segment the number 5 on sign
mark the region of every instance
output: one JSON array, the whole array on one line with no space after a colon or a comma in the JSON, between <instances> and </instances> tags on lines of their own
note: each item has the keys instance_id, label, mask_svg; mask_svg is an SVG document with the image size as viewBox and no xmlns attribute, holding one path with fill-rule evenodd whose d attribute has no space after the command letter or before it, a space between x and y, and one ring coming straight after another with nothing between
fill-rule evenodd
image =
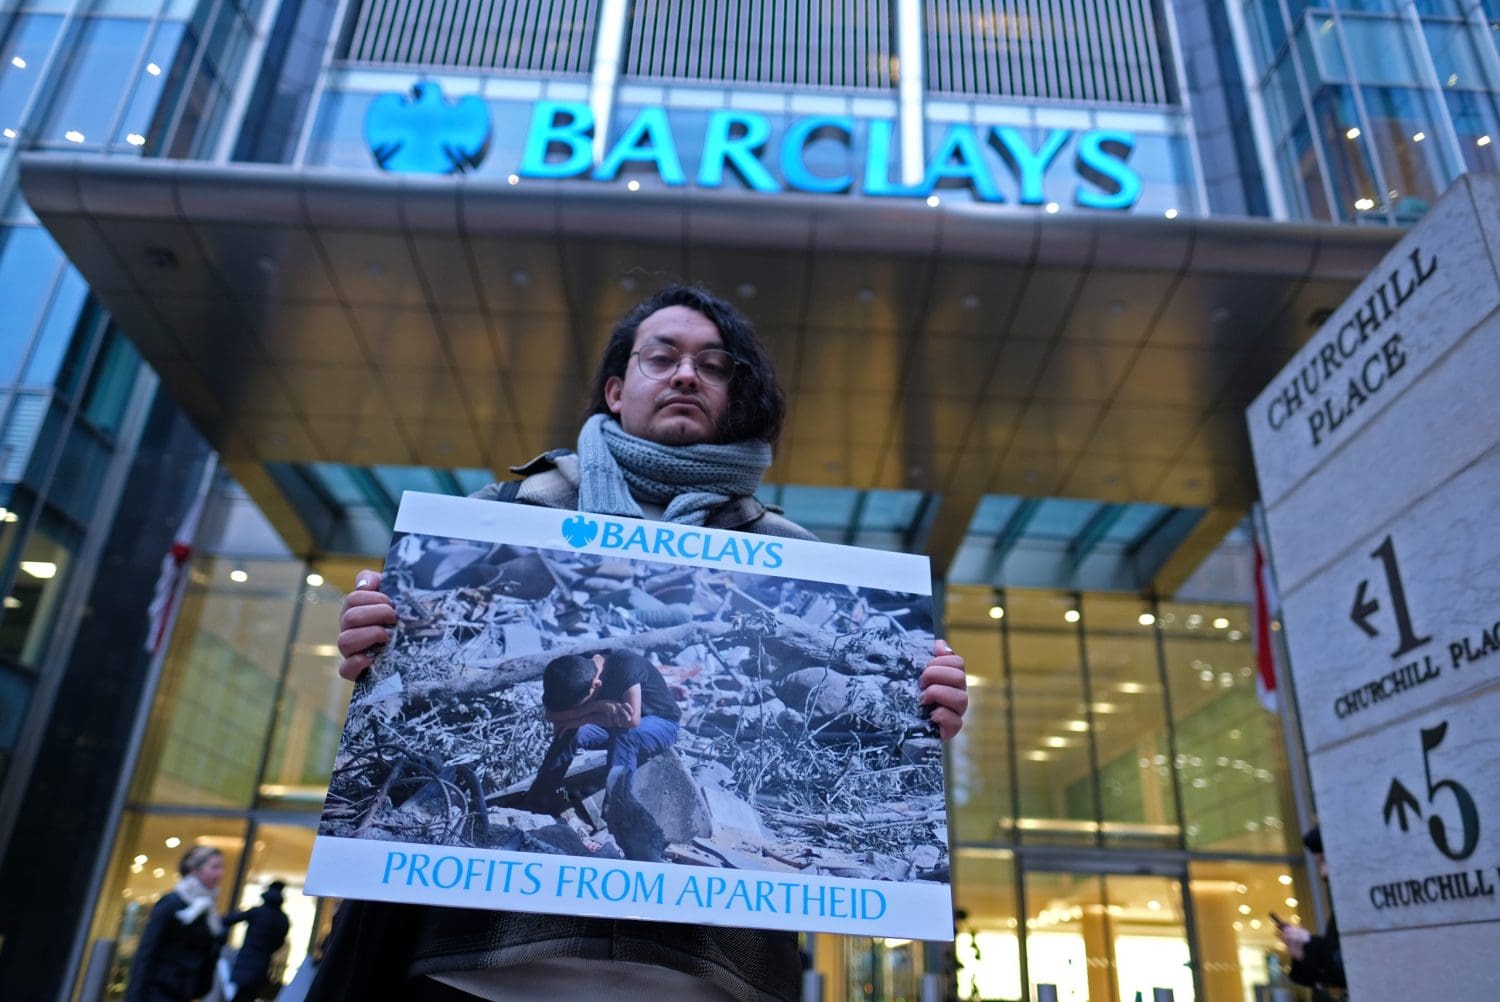
<instances>
[{"instance_id":1,"label":"number 5 on sign","mask_svg":"<svg viewBox=\"0 0 1500 1002\"><path fill-rule=\"evenodd\" d=\"M1426 779L1429 810L1441 791L1448 790L1458 805L1463 836L1461 847L1456 851L1450 846L1446 822L1434 812L1428 816L1428 829L1436 848L1451 860L1460 861L1469 857L1475 850L1480 834L1478 811L1472 796L1464 786L1452 779L1433 781L1430 755L1444 740L1448 726L1446 721L1421 731L1424 771ZM1383 809L1384 822L1389 827L1393 813L1397 816L1402 832L1408 832L1407 810L1412 811L1419 819L1422 815L1421 805L1397 778L1393 778Z\"/></svg>"}]
</instances>

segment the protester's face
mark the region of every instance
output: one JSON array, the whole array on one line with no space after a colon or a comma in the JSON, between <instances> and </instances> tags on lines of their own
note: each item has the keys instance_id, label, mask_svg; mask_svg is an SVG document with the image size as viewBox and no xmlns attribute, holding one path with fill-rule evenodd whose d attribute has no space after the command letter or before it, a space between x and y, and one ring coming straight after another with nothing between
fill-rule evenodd
<instances>
[{"instance_id":1,"label":"protester's face","mask_svg":"<svg viewBox=\"0 0 1500 1002\"><path fill-rule=\"evenodd\" d=\"M661 380L652 380L643 374L634 355L627 362L624 377L611 377L604 386L605 403L627 433L665 445L686 445L711 442L728 410L730 385L712 386L700 379L694 362L684 356L673 375ZM632 351L654 342L672 345L686 357L710 348L724 348L718 328L702 314L683 306L669 306L654 313L639 325Z\"/></svg>"},{"instance_id":2,"label":"protester's face","mask_svg":"<svg viewBox=\"0 0 1500 1002\"><path fill-rule=\"evenodd\" d=\"M215 890L221 881L224 871L224 861L222 856L215 853L193 871L193 875L209 890Z\"/></svg>"}]
</instances>

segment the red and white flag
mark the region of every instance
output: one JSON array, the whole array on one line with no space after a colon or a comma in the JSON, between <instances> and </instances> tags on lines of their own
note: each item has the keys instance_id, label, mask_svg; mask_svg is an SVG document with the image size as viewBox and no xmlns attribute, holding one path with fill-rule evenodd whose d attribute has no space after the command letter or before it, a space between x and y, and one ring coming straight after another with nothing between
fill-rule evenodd
<instances>
[{"instance_id":1,"label":"red and white flag","mask_svg":"<svg viewBox=\"0 0 1500 1002\"><path fill-rule=\"evenodd\" d=\"M192 553L192 545L211 483L215 463L210 460L189 507L179 523L172 542L161 563L161 567L148 610L149 627L144 646L147 652L154 655L162 649L169 631Z\"/></svg>"},{"instance_id":2,"label":"red and white flag","mask_svg":"<svg viewBox=\"0 0 1500 1002\"><path fill-rule=\"evenodd\" d=\"M1257 696L1262 706L1270 712L1277 712L1278 704L1275 641L1271 624L1280 615L1279 602L1270 568L1265 559L1258 531L1252 531L1255 580L1254 584L1253 633L1256 667Z\"/></svg>"}]
</instances>

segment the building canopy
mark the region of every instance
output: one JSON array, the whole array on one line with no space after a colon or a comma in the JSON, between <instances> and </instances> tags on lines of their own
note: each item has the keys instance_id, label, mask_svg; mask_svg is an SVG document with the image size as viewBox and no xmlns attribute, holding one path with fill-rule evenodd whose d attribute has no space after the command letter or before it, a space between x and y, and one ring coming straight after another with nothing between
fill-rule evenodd
<instances>
[{"instance_id":1,"label":"building canopy","mask_svg":"<svg viewBox=\"0 0 1500 1002\"><path fill-rule=\"evenodd\" d=\"M21 166L24 195L105 306L295 550L325 546L272 474L278 463L501 469L550 447L572 445L593 366L614 322L637 301L671 279L698 282L739 304L769 343L790 397L790 421L769 478L773 483L918 490L940 497L927 548L945 568L984 495L1055 496L1241 510L1255 494L1243 409L1397 239L1399 231L1221 218L1159 218L809 195L740 196L605 189L584 184L369 175L260 166L28 155Z\"/></svg>"}]
</instances>

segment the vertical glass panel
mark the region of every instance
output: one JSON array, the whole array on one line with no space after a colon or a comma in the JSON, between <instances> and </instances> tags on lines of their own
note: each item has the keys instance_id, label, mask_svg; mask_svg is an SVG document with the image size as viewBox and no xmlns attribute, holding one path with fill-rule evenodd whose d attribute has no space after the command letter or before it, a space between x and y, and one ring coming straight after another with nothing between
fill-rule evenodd
<instances>
[{"instance_id":1,"label":"vertical glass panel","mask_svg":"<svg viewBox=\"0 0 1500 1002\"><path fill-rule=\"evenodd\" d=\"M1085 703L1081 663L1078 601L1066 594L1012 590L1006 592L1006 622L1014 717L1021 839L1028 842L1095 843L1097 835L1095 775L1090 761L1089 735L1072 730L1068 723L1081 717Z\"/></svg>"},{"instance_id":2,"label":"vertical glass panel","mask_svg":"<svg viewBox=\"0 0 1500 1002\"><path fill-rule=\"evenodd\" d=\"M1477 172L1500 172L1500 156L1497 152L1497 145L1500 141L1500 115L1493 95L1469 91L1449 90L1444 93L1460 148L1468 169Z\"/></svg>"},{"instance_id":3,"label":"vertical glass panel","mask_svg":"<svg viewBox=\"0 0 1500 1002\"><path fill-rule=\"evenodd\" d=\"M274 994L274 988L289 982L307 956L318 919L318 903L316 898L304 895L303 887L315 833L313 829L298 826L267 824L255 827L244 883L240 890L236 907L245 911L260 904L265 890L273 880L285 883L282 909L291 923L284 947L272 957L268 987L259 997L266 998ZM229 944L237 948L242 944L245 926L237 923L230 931Z\"/></svg>"},{"instance_id":4,"label":"vertical glass panel","mask_svg":"<svg viewBox=\"0 0 1500 1002\"><path fill-rule=\"evenodd\" d=\"M1295 852L1296 833L1288 830L1288 819L1294 818L1284 740L1279 715L1262 707L1257 697L1248 608L1238 605L1163 603L1160 608L1167 673L1171 692L1188 848L1213 851L1288 854Z\"/></svg>"},{"instance_id":5,"label":"vertical glass panel","mask_svg":"<svg viewBox=\"0 0 1500 1002\"><path fill-rule=\"evenodd\" d=\"M0 324L0 383L12 381L18 374L29 343L50 297L63 259L61 252L44 229L36 226L0 228L0 290L4 290L4 322Z\"/></svg>"},{"instance_id":6,"label":"vertical glass panel","mask_svg":"<svg viewBox=\"0 0 1500 1002\"><path fill-rule=\"evenodd\" d=\"M0 45L0 128L9 132L0 132L0 143L16 138L12 133L19 133L22 126L21 116L37 86L48 54L62 21L61 16L24 14L16 17Z\"/></svg>"},{"instance_id":7,"label":"vertical glass panel","mask_svg":"<svg viewBox=\"0 0 1500 1002\"><path fill-rule=\"evenodd\" d=\"M84 22L62 73L62 79L40 134L47 139L91 146L102 145L119 106L120 97L128 88L150 22L91 17Z\"/></svg>"},{"instance_id":8,"label":"vertical glass panel","mask_svg":"<svg viewBox=\"0 0 1500 1002\"><path fill-rule=\"evenodd\" d=\"M95 942L113 939L115 946L109 980L110 998L119 998L152 907L179 880L178 865L185 853L197 845L207 845L219 849L224 854L225 872L218 889L217 908L222 914L232 899L232 883L245 847L245 820L234 818L219 818L127 811L124 815L103 890L96 907L92 926L90 950Z\"/></svg>"},{"instance_id":9,"label":"vertical glass panel","mask_svg":"<svg viewBox=\"0 0 1500 1002\"><path fill-rule=\"evenodd\" d=\"M955 854L954 883L957 937L954 944L959 999L1021 999L1023 995L1019 955L1018 918L1015 881L1015 862L1011 853L998 850L960 850Z\"/></svg>"},{"instance_id":10,"label":"vertical glass panel","mask_svg":"<svg viewBox=\"0 0 1500 1002\"><path fill-rule=\"evenodd\" d=\"M319 811L325 797L335 751L352 687L336 675L338 621L343 593L328 584L304 590L296 635L293 640L286 679L278 704L267 765L259 791L261 798L277 806Z\"/></svg>"},{"instance_id":11,"label":"vertical glass panel","mask_svg":"<svg viewBox=\"0 0 1500 1002\"><path fill-rule=\"evenodd\" d=\"M51 302L39 336L35 341L22 381L34 385L51 383L56 375L79 324L81 308L88 293L87 285L76 269L66 266Z\"/></svg>"},{"instance_id":12,"label":"vertical glass panel","mask_svg":"<svg viewBox=\"0 0 1500 1002\"><path fill-rule=\"evenodd\" d=\"M1180 844L1179 824L1153 614L1150 603L1132 596L1086 596L1082 610L1091 700L1087 712L1064 722L1071 733L1084 733L1092 723L1098 767L1105 844L1138 847L1168 847Z\"/></svg>"},{"instance_id":13,"label":"vertical glass panel","mask_svg":"<svg viewBox=\"0 0 1500 1002\"><path fill-rule=\"evenodd\" d=\"M1342 21L1345 41L1357 80L1361 85L1418 87L1423 83L1417 59L1417 46L1421 43L1415 36L1415 30L1407 20L1398 18L1345 17Z\"/></svg>"},{"instance_id":14,"label":"vertical glass panel","mask_svg":"<svg viewBox=\"0 0 1500 1002\"><path fill-rule=\"evenodd\" d=\"M1014 838L1008 704L999 613L1003 615L1003 604L991 589L955 586L946 590L946 619L949 643L964 656L969 683L970 708L963 731L949 744L948 775L951 810L950 824L959 844L1009 841Z\"/></svg>"},{"instance_id":15,"label":"vertical glass panel","mask_svg":"<svg viewBox=\"0 0 1500 1002\"><path fill-rule=\"evenodd\" d=\"M38 525L29 536L20 554L10 593L5 597L3 617L0 621L0 654L29 667L38 667L45 654L51 626L64 592L73 553L73 549L46 525Z\"/></svg>"},{"instance_id":16,"label":"vertical glass panel","mask_svg":"<svg viewBox=\"0 0 1500 1002\"><path fill-rule=\"evenodd\" d=\"M846 952L845 983L832 996L862 1002L885 1002L897 999L919 999L922 972L921 943L911 940L874 937L848 937Z\"/></svg>"},{"instance_id":17,"label":"vertical glass panel","mask_svg":"<svg viewBox=\"0 0 1500 1002\"><path fill-rule=\"evenodd\" d=\"M1294 200L1302 217L1328 221L1332 218L1323 183L1321 171L1308 124L1304 121L1297 125L1279 153L1279 161L1287 181L1287 190Z\"/></svg>"},{"instance_id":18,"label":"vertical glass panel","mask_svg":"<svg viewBox=\"0 0 1500 1002\"><path fill-rule=\"evenodd\" d=\"M1308 18L1297 34L1296 44L1308 89L1315 90L1323 83L1347 81L1349 76L1333 18L1327 15L1313 15Z\"/></svg>"},{"instance_id":19,"label":"vertical glass panel","mask_svg":"<svg viewBox=\"0 0 1500 1002\"><path fill-rule=\"evenodd\" d=\"M117 430L126 408L132 387L141 364L140 357L132 343L112 326L100 356L90 375L82 403L83 414L96 427L111 432Z\"/></svg>"},{"instance_id":20,"label":"vertical glass panel","mask_svg":"<svg viewBox=\"0 0 1500 1002\"><path fill-rule=\"evenodd\" d=\"M240 561L223 558L204 558L195 562L166 660L152 717L154 728L143 751L131 798L137 801L248 807L252 801L301 578L302 566L294 561Z\"/></svg>"},{"instance_id":21,"label":"vertical glass panel","mask_svg":"<svg viewBox=\"0 0 1500 1002\"><path fill-rule=\"evenodd\" d=\"M1482 47L1493 43L1466 23L1424 22L1423 29L1426 36L1439 83L1442 87L1470 90L1494 90L1497 83L1487 67L1482 54Z\"/></svg>"},{"instance_id":22,"label":"vertical glass panel","mask_svg":"<svg viewBox=\"0 0 1500 1002\"><path fill-rule=\"evenodd\" d=\"M1305 112L1293 57L1285 53L1268 78L1266 89L1266 106L1268 110L1273 133L1278 138L1284 135L1297 124L1305 121Z\"/></svg>"},{"instance_id":23,"label":"vertical glass panel","mask_svg":"<svg viewBox=\"0 0 1500 1002\"><path fill-rule=\"evenodd\" d=\"M1124 1002L1161 997L1158 992L1170 992L1174 1002L1192 1002L1195 998L1183 909L1181 881L1163 876L1099 876L1064 873L1036 872L1025 874L1027 913L1027 954L1032 998L1042 998L1050 985L1057 999L1093 1002Z\"/></svg>"},{"instance_id":24,"label":"vertical glass panel","mask_svg":"<svg viewBox=\"0 0 1500 1002\"><path fill-rule=\"evenodd\" d=\"M1191 862L1189 869L1196 938L1205 997L1209 1002L1257 1002L1274 987L1285 989L1286 953L1277 936L1272 914L1295 924L1312 925L1312 913L1303 866L1237 862Z\"/></svg>"},{"instance_id":25,"label":"vertical glass panel","mask_svg":"<svg viewBox=\"0 0 1500 1002\"><path fill-rule=\"evenodd\" d=\"M1376 151L1388 189L1386 203L1394 213L1398 222L1412 223L1425 213L1457 171L1451 171L1443 161L1442 143L1436 139L1440 115L1434 106L1434 97L1424 90L1365 87L1362 92L1371 132L1370 141Z\"/></svg>"},{"instance_id":26,"label":"vertical glass panel","mask_svg":"<svg viewBox=\"0 0 1500 1002\"><path fill-rule=\"evenodd\" d=\"M20 736L21 726L26 717L35 683L33 676L0 663L0 783L7 777L9 764Z\"/></svg>"},{"instance_id":27,"label":"vertical glass panel","mask_svg":"<svg viewBox=\"0 0 1500 1002\"><path fill-rule=\"evenodd\" d=\"M145 61L135 68L134 89L113 137L115 144L139 150L155 149L168 122L168 115L161 113L170 109L170 101L162 101L168 83L180 86L181 66L172 72L177 63L177 51L182 42L185 26L176 22L164 22L159 25L148 49Z\"/></svg>"},{"instance_id":28,"label":"vertical glass panel","mask_svg":"<svg viewBox=\"0 0 1500 1002\"><path fill-rule=\"evenodd\" d=\"M1252 34L1255 39L1262 66L1270 65L1285 41L1286 32L1280 8L1279 0L1249 0L1246 11Z\"/></svg>"},{"instance_id":29,"label":"vertical glass panel","mask_svg":"<svg viewBox=\"0 0 1500 1002\"><path fill-rule=\"evenodd\" d=\"M1326 87L1314 97L1313 106L1319 134L1326 138L1324 149L1334 195L1336 216L1341 219L1358 219L1384 205L1384 193L1378 189L1350 89L1346 87Z\"/></svg>"}]
</instances>

